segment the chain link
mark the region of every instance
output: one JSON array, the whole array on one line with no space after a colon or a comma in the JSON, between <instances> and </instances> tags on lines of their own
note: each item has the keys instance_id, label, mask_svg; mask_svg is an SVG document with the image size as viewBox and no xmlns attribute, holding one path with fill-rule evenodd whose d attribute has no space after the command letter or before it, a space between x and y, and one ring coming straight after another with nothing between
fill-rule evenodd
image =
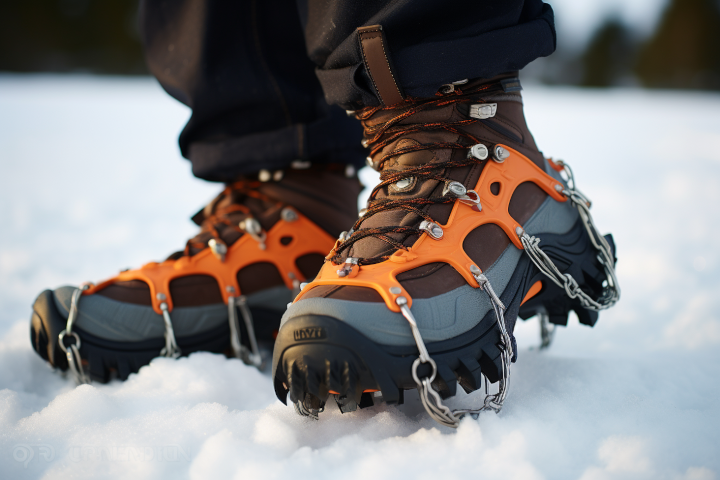
<instances>
[{"instance_id":1,"label":"chain link","mask_svg":"<svg viewBox=\"0 0 720 480\"><path fill-rule=\"evenodd\" d=\"M58 336L58 340L61 348L65 348L68 365L75 379L78 384L89 384L91 381L88 375L84 372L79 351L81 344L80 338L76 333L72 331L73 325L78 315L78 307L81 294L91 286L88 282L73 291L66 327ZM67 346L64 341L66 337L74 338L74 342Z\"/></svg>"},{"instance_id":2,"label":"chain link","mask_svg":"<svg viewBox=\"0 0 720 480\"><path fill-rule=\"evenodd\" d=\"M482 407L475 409L461 409L451 410L443 404L440 396L431 385L437 374L437 364L429 355L427 349L419 331L416 320L407 305L407 298L400 296L396 301L403 315L410 325L412 333L420 354L413 364L412 369L412 375L418 387L421 401L428 414L437 422L448 427L457 428L461 419L466 415L477 416L481 411L491 410L497 413L501 410L509 388L510 370L510 365L513 354L512 343L506 327L504 317L505 307L493 289L489 281L476 265L472 265L470 270L482 289L490 299L501 335L501 341L500 345L502 368L502 376L499 383L499 391L495 394L486 394ZM431 376L420 379L417 373L418 366L426 362L432 366Z\"/></svg>"},{"instance_id":3,"label":"chain link","mask_svg":"<svg viewBox=\"0 0 720 480\"><path fill-rule=\"evenodd\" d=\"M589 211L591 203L587 197L576 189L573 173L569 166L560 160L555 163L562 166L567 176L567 188L561 191L577 209L592 243L595 248L599 252L597 260L602 265L606 275L606 281L603 286L603 292L598 299L594 299L589 295L581 290L576 280L569 274L563 274L546 254L539 247L540 239L530 235L522 229L518 227L518 234L525 250L538 269L557 285L562 288L571 299L578 299L584 308L598 311L610 308L620 299L620 289L615 272L613 252L605 238L599 232Z\"/></svg>"},{"instance_id":4,"label":"chain link","mask_svg":"<svg viewBox=\"0 0 720 480\"><path fill-rule=\"evenodd\" d=\"M437 374L437 366L428 353L414 317L407 304L407 299L401 296L395 300L409 324L420 355L412 364L412 375L419 391L422 404L430 416L439 423L456 429L464 415L476 416L483 411L491 410L497 413L501 410L507 395L510 377L510 365L514 354L511 339L505 324L504 315L506 308L495 292L487 278L476 265L471 265L470 270L482 290L487 294L491 302L501 336L500 349L501 353L502 371L498 392L493 394L486 393L482 407L475 409L461 409L451 410L443 404L440 396L431 385ZM607 241L599 232L589 211L591 203L581 192L576 189L572 169L561 160L555 163L562 166L567 177L567 188L561 191L577 209L594 247L599 253L597 259L604 268L607 278L603 286L603 293L598 299L594 299L581 290L576 280L569 274L563 274L552 261L539 247L540 239L527 234L522 228L518 228L518 233L525 250L535 265L556 284L562 288L570 298L579 300L583 307L594 310L601 310L609 308L619 300L620 290L614 268L614 255ZM431 364L432 372L429 377L419 378L417 371L418 367L425 363ZM543 345L551 343L549 334L547 339L543 338Z\"/></svg>"},{"instance_id":5,"label":"chain link","mask_svg":"<svg viewBox=\"0 0 720 480\"><path fill-rule=\"evenodd\" d=\"M248 365L252 365L258 368L262 367L262 358L260 354L254 330L252 314L247 304L245 295L239 296L230 296L228 300L228 308L231 345L235 356ZM241 334L237 312L238 307L239 308L248 333L251 348L249 349L241 343Z\"/></svg>"},{"instance_id":6,"label":"chain link","mask_svg":"<svg viewBox=\"0 0 720 480\"><path fill-rule=\"evenodd\" d=\"M175 337L174 330L167 304L166 302L161 302L160 306L164 323L165 331L165 345L159 355L170 358L178 358L182 352L178 345Z\"/></svg>"}]
</instances>

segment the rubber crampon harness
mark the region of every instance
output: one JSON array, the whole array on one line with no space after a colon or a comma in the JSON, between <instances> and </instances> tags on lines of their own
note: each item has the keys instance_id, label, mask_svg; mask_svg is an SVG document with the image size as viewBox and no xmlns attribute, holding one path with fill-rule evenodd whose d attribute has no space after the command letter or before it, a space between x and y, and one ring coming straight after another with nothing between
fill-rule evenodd
<instances>
[{"instance_id":1,"label":"rubber crampon harness","mask_svg":"<svg viewBox=\"0 0 720 480\"><path fill-rule=\"evenodd\" d=\"M306 279L295 263L296 259L307 254L325 254L335 241L331 236L295 209L276 202L276 208L281 209L280 218L266 233L245 205L233 204L220 208L202 222L202 231L213 235L207 244L188 241L183 256L158 263L150 262L138 269L120 272L117 276L97 284L85 283L73 292L66 328L58 335L61 348L65 349L69 366L78 383L89 383L90 379L83 369L79 352L81 341L73 326L76 320L81 296L93 294L116 282L139 280L149 285L153 309L162 319L164 326L165 345L159 353L160 356L176 358L182 353L176 341L172 320L173 300L170 294L170 282L177 278L193 275L205 275L214 278L220 288L223 300L228 307L228 317L232 350L236 357L248 364L261 367L261 359L254 331L252 314L238 284L237 272L252 264L263 262L273 264L280 273L287 288L295 294L300 291L300 283ZM273 201L256 191L257 183L243 181L228 186L221 195L228 195L234 191L266 201ZM224 243L216 228L219 223L239 231L243 235L229 247ZM248 336L249 348L241 343L238 308L243 319ZM247 214L238 224L229 221L227 215L234 212Z\"/></svg>"},{"instance_id":2,"label":"rubber crampon harness","mask_svg":"<svg viewBox=\"0 0 720 480\"><path fill-rule=\"evenodd\" d=\"M351 230L341 235L315 280L303 288L295 300L299 300L312 288L323 285L345 285L371 288L378 292L390 310L402 315L409 325L420 355L412 366L412 376L417 385L423 405L432 418L443 425L457 427L463 415L476 415L485 410L500 411L506 396L510 377L510 363L514 354L504 318L505 307L493 289L488 279L462 248L463 240L471 231L484 224L492 223L500 227L517 248L525 251L536 266L552 281L564 289L568 296L579 299L583 307L594 310L607 309L619 300L620 290L615 276L613 251L596 228L589 211L590 201L577 190L570 168L562 162L548 161L555 170L565 173L567 186L549 175L524 155L504 144L488 145L457 127L479 121L474 118L448 123L401 125L402 121L423 110L473 100L467 96L495 92L498 84L488 84L465 91L457 86L433 99L413 100L409 107L379 126L368 126L368 120L380 111L397 110L402 104L389 107L369 107L355 113L366 131L363 144L371 148L368 163L381 173L380 182L372 192L366 209ZM481 407L474 409L450 410L431 386L438 369L427 350L411 310L413 299L396 278L400 273L436 262L448 263L472 286L485 292L492 304L501 338L502 373L497 394L487 394ZM570 201L578 210L607 276L600 298L592 298L580 288L572 275L562 273L538 246L540 239L529 235L509 214L509 204L516 187L527 181L533 182L557 202ZM410 177L420 180L431 179L446 183L441 197L398 199L376 199L377 193L384 187ZM467 150L466 158L405 168L401 171L381 170L388 159L412 152L433 149ZM419 144L397 149L373 160L383 148L399 138L415 132L429 130L444 130L466 138L472 145L451 142ZM423 219L418 227L394 226L361 229L362 224L373 215L391 209L401 209L414 213ZM371 235L397 249L392 254L370 258L342 257L356 242ZM462 184L442 175L444 169L475 165L484 165L475 189L469 190ZM446 225L437 224L422 208L439 203L454 203ZM390 234L420 235L412 246L405 245ZM426 363L432 367L430 376L419 378L417 368ZM470 112L493 108L492 104L470 104ZM490 192L493 184L500 184L499 195Z\"/></svg>"}]
</instances>

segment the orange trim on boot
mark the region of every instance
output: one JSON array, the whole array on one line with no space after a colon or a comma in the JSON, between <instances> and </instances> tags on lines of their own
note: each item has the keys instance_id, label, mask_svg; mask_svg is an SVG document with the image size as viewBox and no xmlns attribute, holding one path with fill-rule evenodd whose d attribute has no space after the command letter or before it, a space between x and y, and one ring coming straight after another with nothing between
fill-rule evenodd
<instances>
[{"instance_id":1,"label":"orange trim on boot","mask_svg":"<svg viewBox=\"0 0 720 480\"><path fill-rule=\"evenodd\" d=\"M552 169L558 172L563 172L564 170L564 166L555 162L552 158L547 158L546 160Z\"/></svg>"},{"instance_id":2,"label":"orange trim on boot","mask_svg":"<svg viewBox=\"0 0 720 480\"><path fill-rule=\"evenodd\" d=\"M170 293L170 283L173 279L193 275L207 275L213 277L220 287L224 301L227 305L229 297L242 295L237 280L237 272L254 263L265 262L273 264L281 274L288 289L293 289L293 280L302 281L306 280L295 264L296 259L306 254L317 253L324 256L336 240L295 209L298 218L292 221L279 220L267 233L264 250L260 248L259 243L248 234L243 235L229 247L223 263L207 248L192 256L185 256L175 260L168 260L161 263L151 262L138 269L125 271L83 292L84 295L93 294L109 285L119 281L141 280L149 286L154 311L159 314L163 314L159 304L165 302L170 312L174 306ZM291 237L292 241L285 246L280 240L285 237ZM158 294L164 294L165 300L158 299Z\"/></svg>"},{"instance_id":3,"label":"orange trim on boot","mask_svg":"<svg viewBox=\"0 0 720 480\"><path fill-rule=\"evenodd\" d=\"M510 154L502 164L489 159L474 189L480 197L481 211L477 211L476 206L470 206L456 201L446 225L442 225L444 238L435 241L424 232L409 250L398 250L387 260L376 264L359 266L354 264L348 276L338 277L337 270L343 266L326 261L317 277L296 297L296 301L313 288L322 285L341 285L367 287L377 291L391 311L401 312L395 300L401 296L406 297L409 308L412 304L412 298L396 278L398 274L427 264L439 262L450 264L474 288L480 287L468 268L475 264L462 248L463 242L469 233L483 224L493 223L501 227L513 244L520 249L524 249L516 231L522 228L510 215L508 209L513 193L520 184L531 180L556 201L564 202L568 199L561 193L564 186L519 152L501 144ZM498 183L500 187L497 196L490 191L493 183Z\"/></svg>"},{"instance_id":4,"label":"orange trim on boot","mask_svg":"<svg viewBox=\"0 0 720 480\"><path fill-rule=\"evenodd\" d=\"M521 306L529 300L533 298L535 296L541 291L543 286L542 281L538 280L530 288L521 302Z\"/></svg>"}]
</instances>

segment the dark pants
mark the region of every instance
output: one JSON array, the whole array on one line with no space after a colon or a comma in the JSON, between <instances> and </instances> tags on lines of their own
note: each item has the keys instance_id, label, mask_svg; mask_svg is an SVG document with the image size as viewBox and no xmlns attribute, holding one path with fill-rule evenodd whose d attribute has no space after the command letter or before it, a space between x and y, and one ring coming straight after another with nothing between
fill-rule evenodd
<instances>
[{"instance_id":1,"label":"dark pants","mask_svg":"<svg viewBox=\"0 0 720 480\"><path fill-rule=\"evenodd\" d=\"M146 0L141 5L141 18L148 65L166 91L192 109L192 116L180 136L181 153L192 162L193 174L206 180L225 181L263 169L282 169L295 160L363 165L365 155L360 144L361 132L357 121L342 110L380 104L364 65L356 28L369 25L382 25L397 82L406 96L423 97L433 96L441 85L466 78L485 78L520 69L531 61L554 52L555 36L552 8L539 0Z\"/></svg>"}]
</instances>

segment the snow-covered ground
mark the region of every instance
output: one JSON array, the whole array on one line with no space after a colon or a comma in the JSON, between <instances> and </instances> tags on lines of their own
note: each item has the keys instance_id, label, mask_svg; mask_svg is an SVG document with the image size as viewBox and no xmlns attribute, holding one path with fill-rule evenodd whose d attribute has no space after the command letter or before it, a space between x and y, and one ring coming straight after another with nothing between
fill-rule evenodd
<instances>
[{"instance_id":1,"label":"snow-covered ground","mask_svg":"<svg viewBox=\"0 0 720 480\"><path fill-rule=\"evenodd\" d=\"M203 353L176 360L158 359L125 382L78 387L49 368L31 351L28 330L31 303L41 289L108 277L121 268L160 258L180 247L195 228L187 218L216 193L219 187L193 179L177 151L176 137L189 112L165 95L152 80L81 77L0 76L0 478L127 478L142 479L369 478L668 479L701 480L717 478L720 471L720 256L714 244L720 236L720 95L622 90L596 91L531 87L526 90L527 115L539 144L548 153L573 165L580 188L595 201L593 210L601 230L614 232L619 251L618 273L623 291L623 300L590 330L572 319L568 328L560 330L550 352L530 350L538 340L535 319L517 327L521 349L504 411L465 420L457 431L436 426L411 395L403 408L379 407L344 415L330 407L317 422L301 418L274 398L270 378L234 360ZM461 395L454 404L477 401L478 397Z\"/></svg>"}]
</instances>

